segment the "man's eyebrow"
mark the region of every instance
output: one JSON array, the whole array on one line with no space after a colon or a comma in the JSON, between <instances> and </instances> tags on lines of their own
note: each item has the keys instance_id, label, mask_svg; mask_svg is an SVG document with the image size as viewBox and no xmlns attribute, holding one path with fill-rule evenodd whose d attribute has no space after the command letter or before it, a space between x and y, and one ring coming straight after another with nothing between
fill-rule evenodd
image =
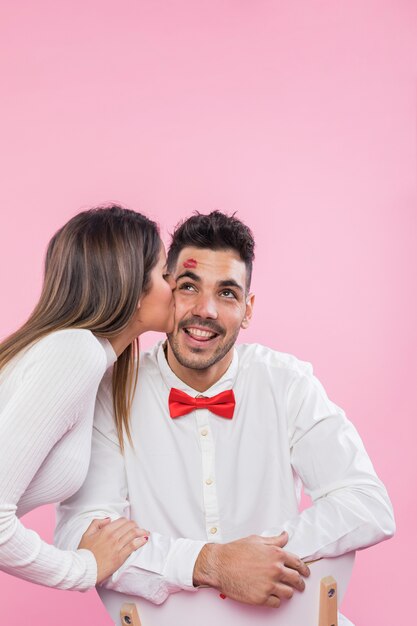
<instances>
[{"instance_id":1,"label":"man's eyebrow","mask_svg":"<svg viewBox=\"0 0 417 626\"><path fill-rule=\"evenodd\" d=\"M197 282L201 282L201 280L199 276L193 272L188 270L179 275L176 279L177 281L183 278L187 277Z\"/></svg>"},{"instance_id":2,"label":"man's eyebrow","mask_svg":"<svg viewBox=\"0 0 417 626\"><path fill-rule=\"evenodd\" d=\"M218 282L218 286L221 287L233 287L241 291L241 292L245 292L243 288L238 282L233 279L227 279Z\"/></svg>"}]
</instances>

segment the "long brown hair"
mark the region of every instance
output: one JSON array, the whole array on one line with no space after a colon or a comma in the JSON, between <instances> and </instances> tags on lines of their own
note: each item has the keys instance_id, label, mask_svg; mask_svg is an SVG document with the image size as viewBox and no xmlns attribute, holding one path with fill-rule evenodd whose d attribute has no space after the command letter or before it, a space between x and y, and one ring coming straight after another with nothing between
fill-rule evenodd
<instances>
[{"instance_id":1,"label":"long brown hair","mask_svg":"<svg viewBox=\"0 0 417 626\"><path fill-rule=\"evenodd\" d=\"M137 309L139 299L150 287L150 274L158 260L161 242L156 224L141 214L115 205L107 207L99 207L79 213L65 224L52 238L48 246L45 263L44 280L40 299L28 320L15 332L0 343L0 370L6 366L19 352L50 333L62 329L70 328L87 329L100 337L110 338L116 335L126 327ZM129 417L132 399L137 380L139 343L136 338L118 358L113 368L113 398L118 437L123 451L123 432L131 439Z\"/></svg>"}]
</instances>

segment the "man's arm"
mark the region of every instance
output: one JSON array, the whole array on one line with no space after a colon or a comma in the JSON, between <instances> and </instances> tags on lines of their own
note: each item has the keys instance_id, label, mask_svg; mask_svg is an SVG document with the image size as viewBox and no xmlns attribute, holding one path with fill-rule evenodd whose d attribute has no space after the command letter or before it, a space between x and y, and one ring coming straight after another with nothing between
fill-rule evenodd
<instances>
[{"instance_id":1,"label":"man's arm","mask_svg":"<svg viewBox=\"0 0 417 626\"><path fill-rule=\"evenodd\" d=\"M373 545L392 536L395 531L395 524L392 507L386 489L377 476L356 429L346 418L342 410L329 400L320 382L311 374L294 379L288 393L288 424L292 466L302 481L305 491L312 499L312 505L280 527L271 529L262 534L274 534L284 529L290 534L286 548L306 560L336 556Z\"/></svg>"},{"instance_id":2,"label":"man's arm","mask_svg":"<svg viewBox=\"0 0 417 626\"><path fill-rule=\"evenodd\" d=\"M93 519L111 517L113 520L123 516L129 517L129 507L124 460L119 447L113 421L111 403L98 400L96 412L96 426L93 430L91 461L87 477L81 489L57 508L57 527L55 533L55 545L77 548L83 534ZM176 539L158 534L151 532L148 544L133 553L119 570L103 583L106 588L125 593L140 596L158 604L164 601L169 594L183 589L194 590L192 577L195 560L205 542L182 538Z\"/></svg>"},{"instance_id":3,"label":"man's arm","mask_svg":"<svg viewBox=\"0 0 417 626\"><path fill-rule=\"evenodd\" d=\"M305 560L336 556L372 545L392 536L395 530L392 507L385 488L376 475L359 435L339 407L331 403L319 381L310 374L295 378L288 392L288 427L292 466L303 482L305 490L313 500L313 505L282 525L263 531L262 536L273 539L274 544L261 546L258 537L245 539L222 546L206 545L196 562L195 579L216 587L240 601L279 607L274 596L291 597L293 589L302 589L299 574L306 575L300 567L300 558L292 556L291 552ZM263 565L256 561L261 549L264 555L266 568L261 573L258 568ZM285 529L285 542L278 543L276 536ZM275 585L271 594L263 583ZM274 556L271 549L275 549L275 562L267 560ZM256 540L257 546L250 545L250 540ZM280 590L283 581L288 586ZM279 579L279 570L283 578Z\"/></svg>"}]
</instances>

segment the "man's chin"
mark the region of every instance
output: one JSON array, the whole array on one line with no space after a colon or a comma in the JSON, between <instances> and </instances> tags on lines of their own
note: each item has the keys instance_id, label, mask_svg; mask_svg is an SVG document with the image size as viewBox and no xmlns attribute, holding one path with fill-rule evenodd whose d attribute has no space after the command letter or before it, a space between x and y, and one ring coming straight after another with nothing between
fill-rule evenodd
<instances>
[{"instance_id":1,"label":"man's chin","mask_svg":"<svg viewBox=\"0 0 417 626\"><path fill-rule=\"evenodd\" d=\"M175 358L181 366L197 370L203 370L207 369L221 359L221 354L219 358L218 351L203 346L184 346L175 338L173 334L168 334L167 337L171 350Z\"/></svg>"},{"instance_id":2,"label":"man's chin","mask_svg":"<svg viewBox=\"0 0 417 626\"><path fill-rule=\"evenodd\" d=\"M181 365L192 369L203 370L208 368L212 365L217 362L218 359L216 354L212 354L201 348L195 347L197 348L191 348L176 350L172 350L176 359Z\"/></svg>"}]
</instances>

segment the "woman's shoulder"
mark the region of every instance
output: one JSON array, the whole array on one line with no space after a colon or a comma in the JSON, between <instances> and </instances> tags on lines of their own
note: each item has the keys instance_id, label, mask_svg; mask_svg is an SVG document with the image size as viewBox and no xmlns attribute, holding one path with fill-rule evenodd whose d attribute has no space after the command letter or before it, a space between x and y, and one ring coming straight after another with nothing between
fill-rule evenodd
<instances>
[{"instance_id":1,"label":"woman's shoulder","mask_svg":"<svg viewBox=\"0 0 417 626\"><path fill-rule=\"evenodd\" d=\"M40 339L33 345L38 347L39 349L48 348L55 345L61 348L74 349L82 349L95 350L99 352L103 351L103 350L99 342L95 336L89 329L68 328L54 331L49 333Z\"/></svg>"},{"instance_id":2,"label":"woman's shoulder","mask_svg":"<svg viewBox=\"0 0 417 626\"><path fill-rule=\"evenodd\" d=\"M84 329L71 329L73 328L54 331L40 339L30 347L25 356L27 362L40 361L44 363L50 363L52 367L54 363L67 363L79 369L104 368L107 362L106 352L100 342L91 331Z\"/></svg>"}]
</instances>

